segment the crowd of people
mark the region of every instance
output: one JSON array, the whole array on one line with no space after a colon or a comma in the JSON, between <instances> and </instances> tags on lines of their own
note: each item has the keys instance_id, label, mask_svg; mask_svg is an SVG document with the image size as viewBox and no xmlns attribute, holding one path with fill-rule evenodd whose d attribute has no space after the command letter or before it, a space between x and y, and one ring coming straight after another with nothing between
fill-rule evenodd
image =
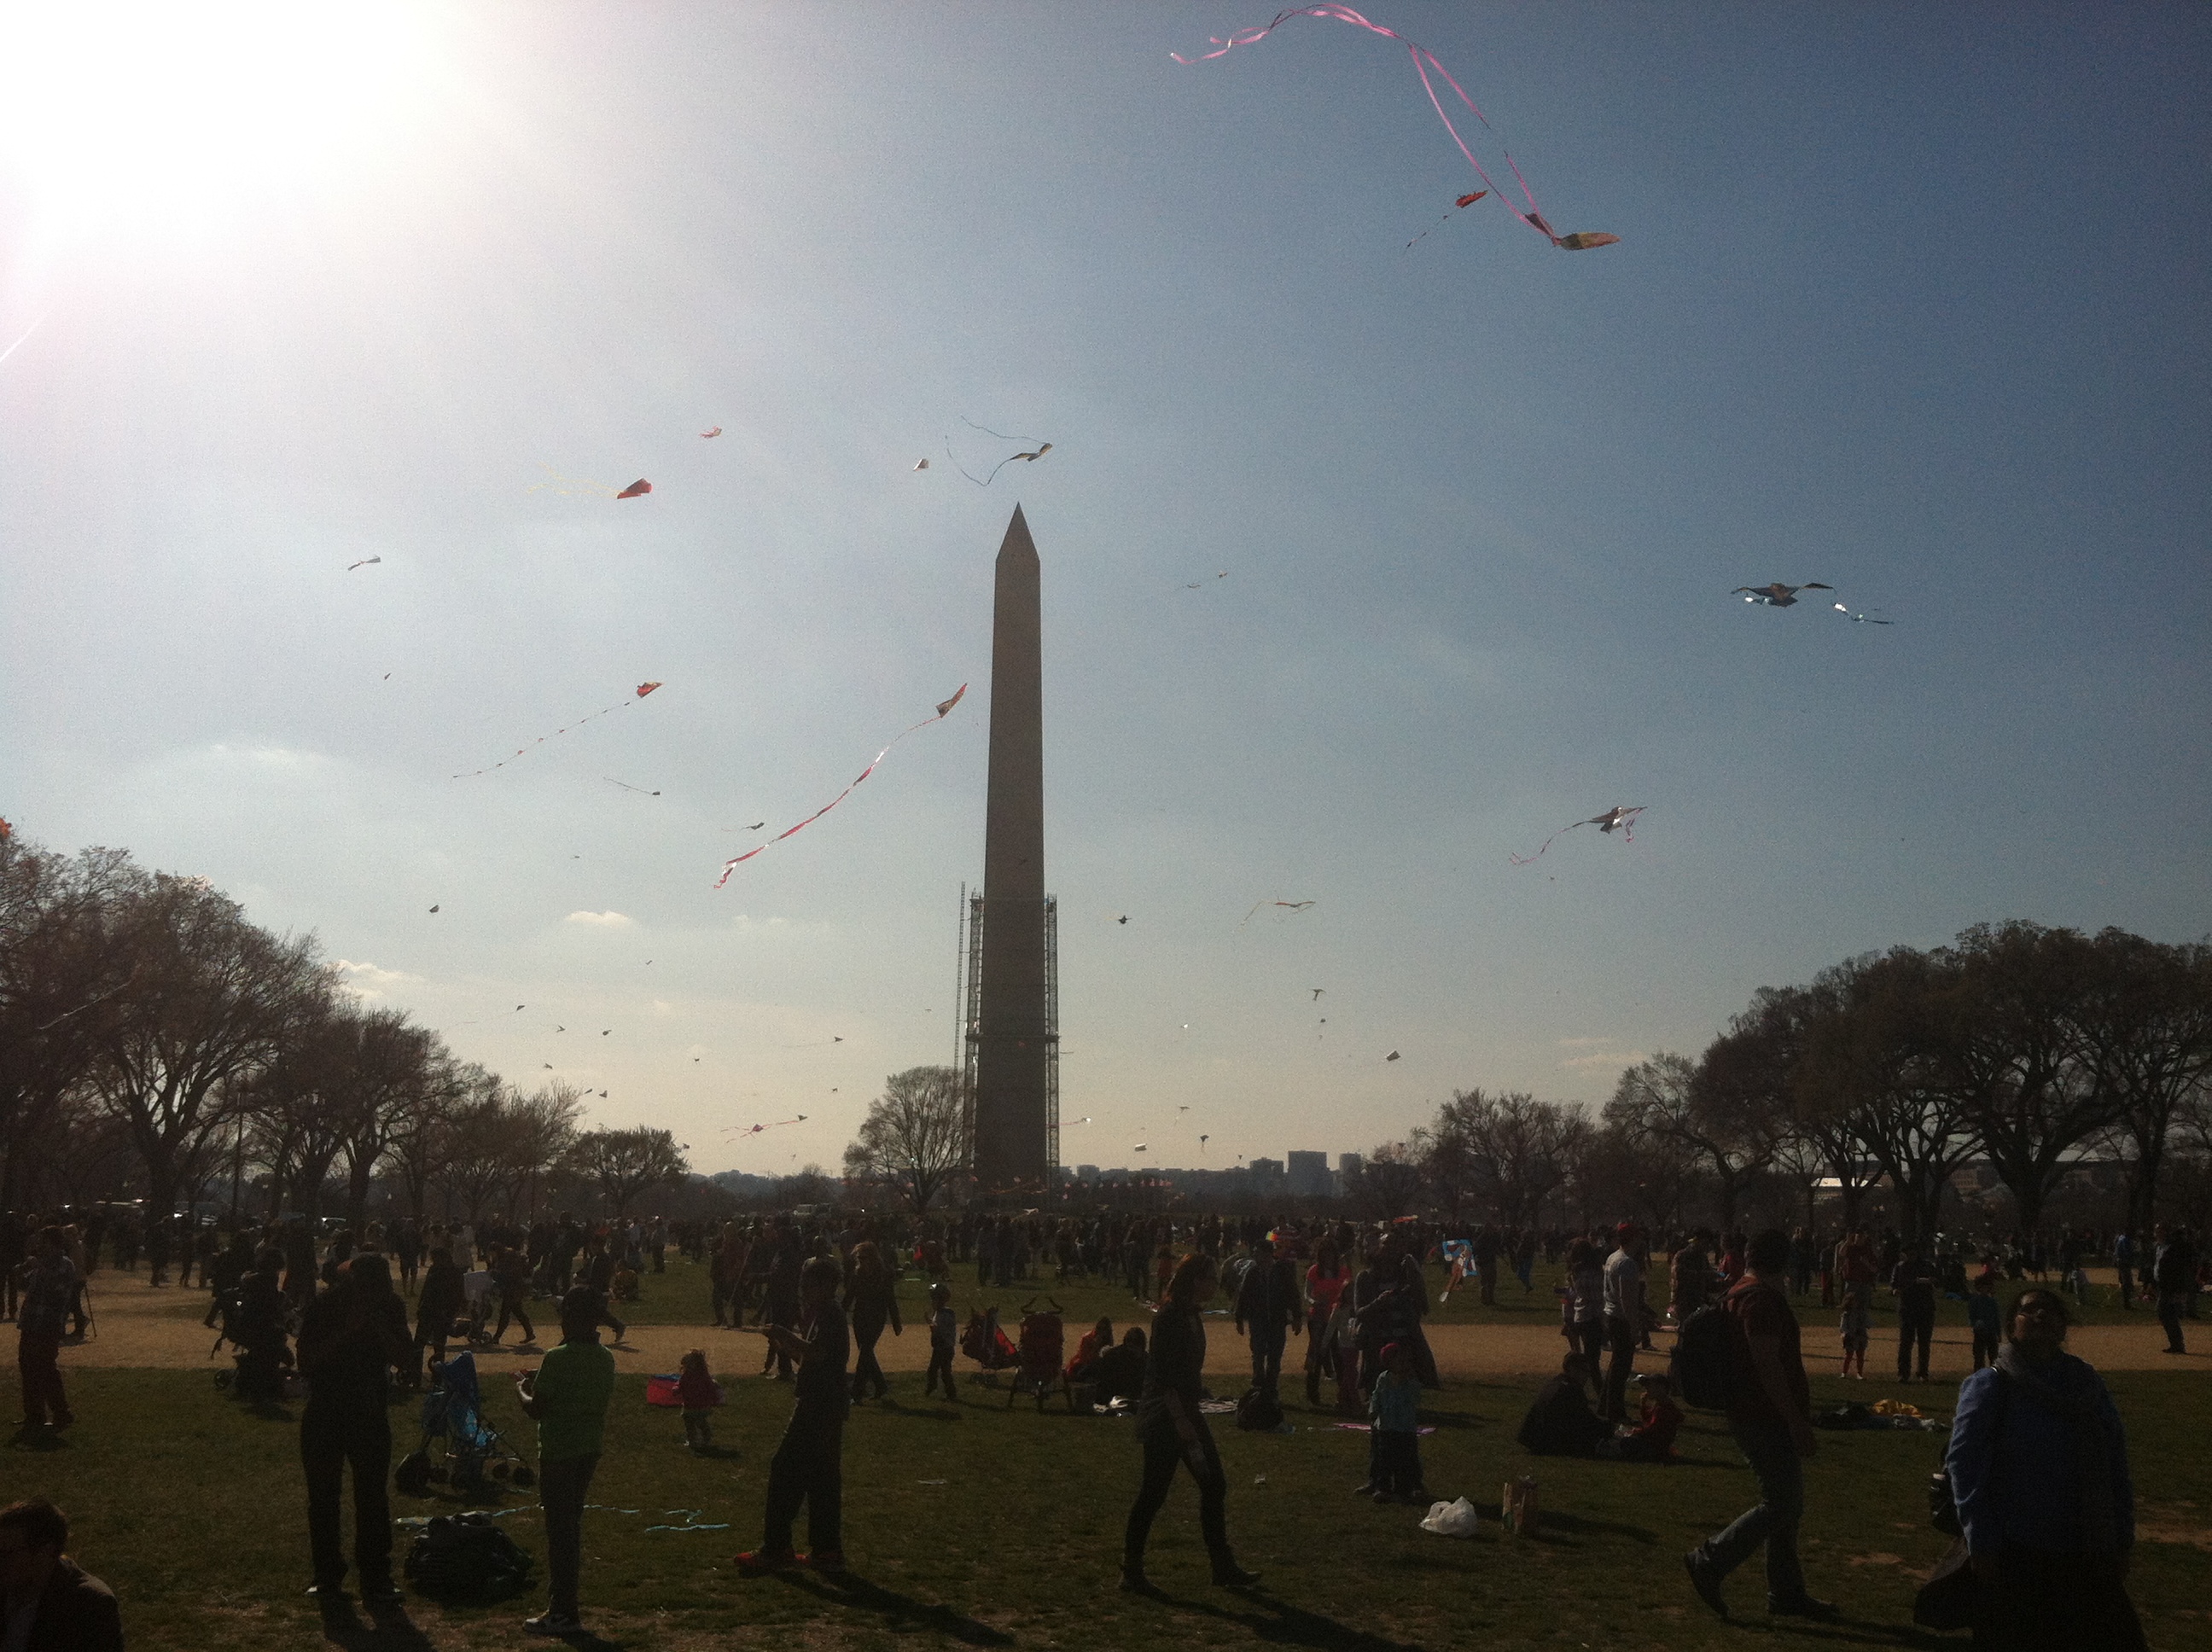
<instances>
[{"instance_id":1,"label":"crowd of people","mask_svg":"<svg viewBox=\"0 0 2212 1652\"><path fill-rule=\"evenodd\" d=\"M526 1225L373 1224L319 1236L301 1222L171 1231L164 1223L0 1224L12 1243L5 1308L17 1320L27 1429L65 1430L73 1421L56 1357L85 1327L87 1282L106 1243L118 1269L147 1261L149 1288L198 1277L237 1355L240 1397L265 1402L305 1384L300 1425L313 1594L346 1599L343 1483L352 1475L353 1575L367 1603L392 1604L391 1397L435 1378L456 1337L497 1344L512 1321L538 1365L515 1374L520 1403L535 1424L551 1597L532 1629L562 1637L580 1629L581 1525L616 1371L599 1331L626 1332L615 1308L674 1251L708 1269L714 1323L761 1333L763 1376L793 1384L793 1412L769 1467L761 1546L738 1557L740 1574L842 1567L842 1436L849 1407L891 1393L875 1348L905 1330L896 1282L909 1267L927 1283L930 1359L923 1392L953 1398L957 1269L988 1288L1080 1277L1121 1282L1151 1315L1149 1327L1093 1324L1063 1372L1072 1395L1136 1413L1142 1466L1123 1537L1122 1588L1152 1593L1144 1562L1152 1526L1182 1470L1192 1475L1215 1582L1252 1583L1228 1541L1225 1480L1206 1417L1205 1305L1218 1295L1250 1357L1245 1407L1279 1419L1283 1365L1300 1335L1306 1401L1367 1419L1370 1471L1356 1491L1379 1502L1426 1503L1419 1409L1439 1377L1424 1325L1433 1309L1424 1263L1448 1260L1450 1282L1493 1303L1506 1268L1531 1292L1535 1258L1564 1264L1559 1309L1565 1357L1522 1423L1529 1451L1661 1465L1674 1459L1683 1403L1666 1372L1636 1370L1663 1316L1644 1293L1660 1259L1675 1329L1713 1310L1734 1326L1742 1352L1722 1409L1759 1487L1759 1503L1684 1558L1696 1595L1725 1616L1724 1579L1763 1547L1770 1613L1827 1619L1837 1609L1808 1593L1796 1548L1814 1436L1797 1303L1838 1308L1844 1373L1863 1376L1872 1294L1886 1286L1897 1309L1899 1381L1923 1380L1939 1296L1965 1300L1977 1368L1962 1391L1948 1468L1974 1570L2008 1601L2037 1603L2004 1619L2007 1647L2141 1645L2123 1587L2133 1503L2118 1417L2095 1373L2061 1348L2093 1250L2087 1240L1908 1245L1894 1234L1682 1233L1659 1248L1632 1222L1601 1234L1281 1220L1003 1214L916 1224L898 1218L750 1217L717 1222L580 1222L566 1213ZM113 1621L113 1599L65 1559L67 1519L47 1504L0 1510L0 1603L12 1652L16 1614ZM2123 1234L2110 1248L2125 1297L2144 1291L2177 1349L2202 1283L2189 1234L2163 1228L2140 1250ZM710 1452L718 1387L697 1350L678 1379L687 1444ZM562 1337L540 1351L530 1303L550 1298ZM2058 1285L2027 1285L2000 1314L1998 1292L2056 1269ZM809 1548L791 1540L804 1508ZM2094 1587L2053 1583L2069 1569Z\"/></svg>"}]
</instances>

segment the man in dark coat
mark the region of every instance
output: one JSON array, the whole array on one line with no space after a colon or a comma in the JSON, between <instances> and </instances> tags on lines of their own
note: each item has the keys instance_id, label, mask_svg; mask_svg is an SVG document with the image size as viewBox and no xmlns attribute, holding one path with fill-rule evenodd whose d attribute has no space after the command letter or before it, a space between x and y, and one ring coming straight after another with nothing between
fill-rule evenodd
<instances>
[{"instance_id":1,"label":"man in dark coat","mask_svg":"<svg viewBox=\"0 0 2212 1652\"><path fill-rule=\"evenodd\" d=\"M1234 1320L1239 1333L1249 1332L1254 1388L1273 1394L1276 1391L1288 1333L1302 1327L1301 1300L1297 1278L1288 1260L1276 1256L1270 1241L1263 1237L1252 1242L1249 1263L1244 1271L1235 1298Z\"/></svg>"},{"instance_id":2,"label":"man in dark coat","mask_svg":"<svg viewBox=\"0 0 2212 1652\"><path fill-rule=\"evenodd\" d=\"M380 1253L363 1252L350 1259L337 1284L314 1299L303 1315L296 1346L297 1364L310 1382L310 1397L301 1420L301 1449L308 1494L308 1521L314 1577L312 1591L327 1606L343 1599L346 1565L340 1535L340 1497L343 1471L349 1464L354 1475L355 1551L364 1600L388 1603L399 1598L390 1572L392 1540L387 1484L392 1469L387 1399L390 1368L414 1357L403 1303L391 1285L388 1264Z\"/></svg>"},{"instance_id":3,"label":"man in dark coat","mask_svg":"<svg viewBox=\"0 0 2212 1652\"><path fill-rule=\"evenodd\" d=\"M0 1645L26 1652L124 1652L118 1602L110 1589L65 1554L70 1528L66 1515L45 1498L33 1498L0 1508Z\"/></svg>"}]
</instances>

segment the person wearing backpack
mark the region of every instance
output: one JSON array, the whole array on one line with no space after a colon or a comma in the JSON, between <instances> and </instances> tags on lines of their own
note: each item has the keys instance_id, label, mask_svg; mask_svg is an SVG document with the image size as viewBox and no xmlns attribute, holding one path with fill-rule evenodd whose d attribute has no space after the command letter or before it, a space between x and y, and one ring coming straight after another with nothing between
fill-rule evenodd
<instances>
[{"instance_id":1,"label":"person wearing backpack","mask_svg":"<svg viewBox=\"0 0 2212 1652\"><path fill-rule=\"evenodd\" d=\"M1765 1544L1769 1614L1832 1621L1839 1614L1833 1604L1814 1598L1806 1589L1797 1552L1797 1535L1804 1504L1802 1461L1815 1455L1808 1384L1800 1351L1799 1327L1787 1299L1790 1236L1777 1228L1756 1234L1745 1250L1748 1272L1730 1290L1722 1306L1736 1332L1736 1364L1726 1398L1729 1427L1759 1482L1761 1501L1723 1530L1685 1555L1684 1563L1696 1594L1719 1616L1729 1615L1721 1586L1730 1571Z\"/></svg>"},{"instance_id":2,"label":"person wearing backpack","mask_svg":"<svg viewBox=\"0 0 2212 1652\"><path fill-rule=\"evenodd\" d=\"M2124 1427L2109 1393L2092 1366L2062 1350L2071 1315L2054 1290L2031 1286L2013 1298L2004 1346L1995 1364L1965 1378L1946 1455L1946 1469L1977 1585L1973 1646L2005 1652L2143 1652L2145 1635L2124 1586L2135 1537L2133 1497Z\"/></svg>"}]
</instances>

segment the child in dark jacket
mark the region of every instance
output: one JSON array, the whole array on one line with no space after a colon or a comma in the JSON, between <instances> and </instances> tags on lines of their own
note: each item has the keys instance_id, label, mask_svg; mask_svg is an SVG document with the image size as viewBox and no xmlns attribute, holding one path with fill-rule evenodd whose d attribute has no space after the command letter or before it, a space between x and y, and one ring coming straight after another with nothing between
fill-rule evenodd
<instances>
[{"instance_id":1,"label":"child in dark jacket","mask_svg":"<svg viewBox=\"0 0 2212 1652\"><path fill-rule=\"evenodd\" d=\"M704 1351L695 1349L686 1353L680 1363L678 1394L683 1410L683 1421L687 1444L694 1455L705 1455L712 1450L711 1412L722 1402L722 1390L711 1376Z\"/></svg>"},{"instance_id":2,"label":"child in dark jacket","mask_svg":"<svg viewBox=\"0 0 2212 1652\"><path fill-rule=\"evenodd\" d=\"M952 1359L957 1345L957 1327L948 1285L941 1279L930 1286L930 1357L925 1382L925 1397L933 1394L941 1379L945 1398L950 1402L956 1399Z\"/></svg>"},{"instance_id":3,"label":"child in dark jacket","mask_svg":"<svg viewBox=\"0 0 2212 1652\"><path fill-rule=\"evenodd\" d=\"M1382 1372L1377 1376L1370 1399L1370 1460L1369 1488L1376 1503L1422 1503L1428 1501L1418 1445L1418 1412L1421 1385L1413 1370L1411 1351L1404 1344L1393 1342L1381 1351Z\"/></svg>"}]
</instances>

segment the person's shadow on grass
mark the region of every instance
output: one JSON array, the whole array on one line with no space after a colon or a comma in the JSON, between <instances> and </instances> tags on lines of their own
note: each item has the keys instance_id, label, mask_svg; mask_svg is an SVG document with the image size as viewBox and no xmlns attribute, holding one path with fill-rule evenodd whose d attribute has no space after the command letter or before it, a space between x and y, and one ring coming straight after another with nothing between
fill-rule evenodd
<instances>
[{"instance_id":1,"label":"person's shadow on grass","mask_svg":"<svg viewBox=\"0 0 2212 1652\"><path fill-rule=\"evenodd\" d=\"M793 1570L777 1574L780 1580L811 1595L824 1605L842 1605L873 1612L890 1620L886 1626L894 1632L933 1631L972 1646L997 1647L1012 1646L1013 1637L942 1604L931 1605L874 1583L854 1572L805 1573Z\"/></svg>"},{"instance_id":2,"label":"person's shadow on grass","mask_svg":"<svg viewBox=\"0 0 2212 1652\"><path fill-rule=\"evenodd\" d=\"M67 1442L59 1431L39 1424L21 1424L11 1437L10 1443L16 1449L38 1452L53 1452L67 1449Z\"/></svg>"},{"instance_id":3,"label":"person's shadow on grass","mask_svg":"<svg viewBox=\"0 0 2212 1652\"><path fill-rule=\"evenodd\" d=\"M1161 1603L1184 1611L1211 1616L1241 1626L1263 1643L1326 1649L1326 1652L1424 1652L1418 1646L1355 1628L1328 1617L1298 1607L1258 1587L1249 1587L1236 1591L1236 1597L1257 1610L1245 1613L1218 1605L1209 1600L1177 1598L1163 1593L1152 1597Z\"/></svg>"}]
</instances>

